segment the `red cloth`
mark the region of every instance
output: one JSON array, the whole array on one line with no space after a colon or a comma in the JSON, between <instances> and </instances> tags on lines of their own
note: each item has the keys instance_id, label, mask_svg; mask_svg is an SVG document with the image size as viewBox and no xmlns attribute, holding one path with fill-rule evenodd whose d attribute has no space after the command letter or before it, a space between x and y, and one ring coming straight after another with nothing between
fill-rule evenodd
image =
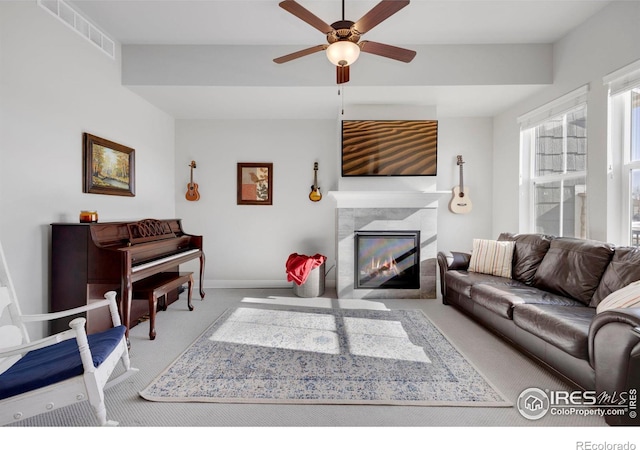
<instances>
[{"instance_id":1,"label":"red cloth","mask_svg":"<svg viewBox=\"0 0 640 450\"><path fill-rule=\"evenodd\" d=\"M287 281L292 281L301 286L306 280L313 269L323 264L326 260L326 256L319 254L313 256L301 255L293 252L288 258L286 263Z\"/></svg>"}]
</instances>

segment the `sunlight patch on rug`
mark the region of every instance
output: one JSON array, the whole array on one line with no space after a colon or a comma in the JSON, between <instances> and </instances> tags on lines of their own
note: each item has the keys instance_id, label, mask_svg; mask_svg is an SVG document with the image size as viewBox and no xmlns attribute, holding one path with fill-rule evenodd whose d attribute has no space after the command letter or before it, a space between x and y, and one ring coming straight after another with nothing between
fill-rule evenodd
<instances>
[{"instance_id":1,"label":"sunlight patch on rug","mask_svg":"<svg viewBox=\"0 0 640 450\"><path fill-rule=\"evenodd\" d=\"M278 306L326 308L353 309L364 309L389 310L383 302L361 299L338 299L325 297L303 298L276 296L271 296L267 297L245 297L240 301L243 303L251 303Z\"/></svg>"},{"instance_id":2,"label":"sunlight patch on rug","mask_svg":"<svg viewBox=\"0 0 640 450\"><path fill-rule=\"evenodd\" d=\"M213 341L322 353L337 355L341 353L340 343L336 318L333 314L325 312L320 313L242 308L237 308L209 339ZM396 321L361 318L343 317L343 329L350 354L364 356L415 361L430 362L423 349L412 344L401 323Z\"/></svg>"},{"instance_id":3,"label":"sunlight patch on rug","mask_svg":"<svg viewBox=\"0 0 640 450\"><path fill-rule=\"evenodd\" d=\"M296 350L332 354L340 354L340 347L334 317L328 314L316 314L300 312L238 308L220 326L209 338L212 341L249 345L280 349Z\"/></svg>"},{"instance_id":4,"label":"sunlight patch on rug","mask_svg":"<svg viewBox=\"0 0 640 450\"><path fill-rule=\"evenodd\" d=\"M226 311L181 355L139 395L150 401L179 402L283 403L365 404L473 406L512 406L466 359L419 310L356 310L305 308L262 308L238 307Z\"/></svg>"}]
</instances>

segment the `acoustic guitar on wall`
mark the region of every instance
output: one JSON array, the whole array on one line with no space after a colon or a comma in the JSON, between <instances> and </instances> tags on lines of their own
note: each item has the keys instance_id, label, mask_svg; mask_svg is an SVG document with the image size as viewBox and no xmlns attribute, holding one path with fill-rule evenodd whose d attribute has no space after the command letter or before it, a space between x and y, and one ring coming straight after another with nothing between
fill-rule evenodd
<instances>
[{"instance_id":1,"label":"acoustic guitar on wall","mask_svg":"<svg viewBox=\"0 0 640 450\"><path fill-rule=\"evenodd\" d=\"M198 184L193 182L193 169L196 168L196 162L192 160L190 165L191 169L191 173L190 182L187 186L187 191L185 196L187 201L197 201L200 199L200 195L198 191Z\"/></svg>"},{"instance_id":2,"label":"acoustic guitar on wall","mask_svg":"<svg viewBox=\"0 0 640 450\"><path fill-rule=\"evenodd\" d=\"M468 194L468 188L464 187L463 174L463 166L464 162L461 155L457 155L457 164L459 167L459 171L460 185L453 188L453 196L450 205L450 209L453 213L460 214L464 214L469 213L472 209L472 203Z\"/></svg>"},{"instance_id":3,"label":"acoustic guitar on wall","mask_svg":"<svg viewBox=\"0 0 640 450\"><path fill-rule=\"evenodd\" d=\"M314 163L314 183L311 187L311 191L309 195L309 199L314 202L318 202L322 199L322 195L318 186L317 179L318 162Z\"/></svg>"}]
</instances>

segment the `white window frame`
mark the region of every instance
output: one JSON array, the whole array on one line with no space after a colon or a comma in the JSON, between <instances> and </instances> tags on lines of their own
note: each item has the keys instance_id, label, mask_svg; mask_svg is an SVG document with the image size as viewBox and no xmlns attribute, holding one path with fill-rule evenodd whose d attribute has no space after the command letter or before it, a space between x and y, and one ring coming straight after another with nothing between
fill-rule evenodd
<instances>
[{"instance_id":1,"label":"white window frame","mask_svg":"<svg viewBox=\"0 0 640 450\"><path fill-rule=\"evenodd\" d=\"M558 98L517 118L520 125L520 183L519 228L521 233L536 233L535 196L535 183L561 182L560 196L560 204L563 205L563 183L570 180L587 177L587 167L584 171L566 172L566 151L567 139L566 115L578 109L586 109L589 86L585 85ZM563 117L563 172L540 176L535 176L535 128L548 121ZM559 235L563 234L563 208L561 208ZM588 235L588 223L584 223L585 235ZM586 221L589 215L584 215Z\"/></svg>"},{"instance_id":2,"label":"white window frame","mask_svg":"<svg viewBox=\"0 0 640 450\"><path fill-rule=\"evenodd\" d=\"M609 89L608 102L608 141L609 175L612 180L613 195L608 198L616 204L610 209L610 216L622 218L619 224L619 236L611 240L623 245L635 245L632 241L632 204L631 191L632 183L631 174L634 169L640 170L640 159L631 161L631 89L640 88L640 59L604 77L603 82ZM614 207L621 213L615 215Z\"/></svg>"}]
</instances>

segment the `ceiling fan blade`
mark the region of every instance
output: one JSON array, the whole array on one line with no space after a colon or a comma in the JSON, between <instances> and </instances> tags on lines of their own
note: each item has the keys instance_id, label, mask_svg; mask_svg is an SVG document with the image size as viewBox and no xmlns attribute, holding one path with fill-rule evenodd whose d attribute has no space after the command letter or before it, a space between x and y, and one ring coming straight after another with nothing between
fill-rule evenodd
<instances>
[{"instance_id":1,"label":"ceiling fan blade","mask_svg":"<svg viewBox=\"0 0 640 450\"><path fill-rule=\"evenodd\" d=\"M383 0L368 12L352 26L359 34L363 34L370 30L409 4L410 0Z\"/></svg>"},{"instance_id":2,"label":"ceiling fan blade","mask_svg":"<svg viewBox=\"0 0 640 450\"><path fill-rule=\"evenodd\" d=\"M287 62L305 56L321 51L325 50L328 46L327 44L322 44L316 46L305 49L286 55L280 57L273 60L274 62L279 64Z\"/></svg>"},{"instance_id":3,"label":"ceiling fan blade","mask_svg":"<svg viewBox=\"0 0 640 450\"><path fill-rule=\"evenodd\" d=\"M328 24L305 8L293 0L285 0L279 3L279 6L287 11L325 34L332 32L333 28Z\"/></svg>"},{"instance_id":4,"label":"ceiling fan blade","mask_svg":"<svg viewBox=\"0 0 640 450\"><path fill-rule=\"evenodd\" d=\"M337 84L343 84L348 82L349 80L350 66L346 65L348 66L336 66L337 72Z\"/></svg>"},{"instance_id":5,"label":"ceiling fan blade","mask_svg":"<svg viewBox=\"0 0 640 450\"><path fill-rule=\"evenodd\" d=\"M373 54L380 56L397 60L403 62L408 63L412 61L416 54L415 51L393 46L371 41L361 41L359 44L362 52Z\"/></svg>"}]
</instances>

